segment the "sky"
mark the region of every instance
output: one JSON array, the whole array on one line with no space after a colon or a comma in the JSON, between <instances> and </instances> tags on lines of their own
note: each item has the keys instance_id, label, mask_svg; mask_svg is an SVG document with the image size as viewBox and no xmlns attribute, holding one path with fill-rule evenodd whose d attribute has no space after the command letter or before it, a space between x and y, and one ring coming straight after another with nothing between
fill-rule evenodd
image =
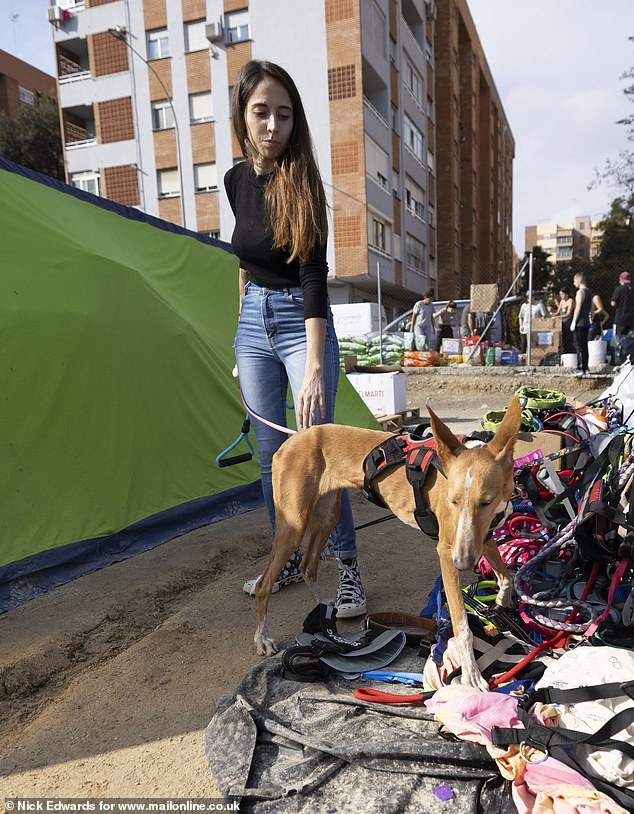
<instances>
[{"instance_id":1,"label":"sky","mask_svg":"<svg viewBox=\"0 0 634 814\"><path fill-rule=\"evenodd\" d=\"M588 190L598 170L627 147L626 130L615 121L634 112L634 107L622 93L626 83L618 77L634 64L634 44L627 38L634 35L634 0L467 0L516 143L514 167L514 244L519 255L524 253L524 226L545 222L570 223L576 214L599 218L606 213L617 191L604 183ZM0 0L0 48L53 75L54 63L51 29L47 19L48 0Z\"/></svg>"}]
</instances>

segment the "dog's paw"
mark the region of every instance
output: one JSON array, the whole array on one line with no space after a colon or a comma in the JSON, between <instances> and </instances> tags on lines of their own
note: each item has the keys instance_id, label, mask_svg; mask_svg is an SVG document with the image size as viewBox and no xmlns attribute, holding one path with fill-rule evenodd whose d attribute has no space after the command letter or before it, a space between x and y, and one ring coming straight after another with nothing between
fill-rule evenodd
<instances>
[{"instance_id":1,"label":"dog's paw","mask_svg":"<svg viewBox=\"0 0 634 814\"><path fill-rule=\"evenodd\" d=\"M462 670L461 685L471 687L482 692L487 692L489 689L488 683L481 674L477 667L473 668L466 668L463 666Z\"/></svg>"},{"instance_id":2,"label":"dog's paw","mask_svg":"<svg viewBox=\"0 0 634 814\"><path fill-rule=\"evenodd\" d=\"M256 651L257 655L268 657L277 653L277 648L274 641L268 637L264 638L256 637L255 640Z\"/></svg>"},{"instance_id":3,"label":"dog's paw","mask_svg":"<svg viewBox=\"0 0 634 814\"><path fill-rule=\"evenodd\" d=\"M495 604L500 607L507 608L511 608L513 603L512 602L512 592L510 584L507 590L500 588L496 597Z\"/></svg>"}]
</instances>

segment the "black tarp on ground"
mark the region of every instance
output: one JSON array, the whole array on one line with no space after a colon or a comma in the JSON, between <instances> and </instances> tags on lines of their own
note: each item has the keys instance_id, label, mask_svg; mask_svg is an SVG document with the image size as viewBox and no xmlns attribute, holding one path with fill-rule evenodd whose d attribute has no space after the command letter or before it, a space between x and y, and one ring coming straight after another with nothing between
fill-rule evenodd
<instances>
[{"instance_id":1,"label":"black tarp on ground","mask_svg":"<svg viewBox=\"0 0 634 814\"><path fill-rule=\"evenodd\" d=\"M403 814L430 814L441 811L453 814L506 814L514 808L508 789L484 747L441 737L438 725L422 704L403 706L366 704L351 696L355 686L373 686L384 690L408 693L417 690L362 679L352 682L336 677L324 683L305 684L282 679L280 672L280 656L263 660L245 677L232 695L223 696L205 734L206 755L219 789L227 796L242 797L241 811L259 812L315 812ZM390 668L409 671L421 671L421 661L409 649ZM440 785L451 785L454 798L443 803L432 791Z\"/></svg>"}]
</instances>

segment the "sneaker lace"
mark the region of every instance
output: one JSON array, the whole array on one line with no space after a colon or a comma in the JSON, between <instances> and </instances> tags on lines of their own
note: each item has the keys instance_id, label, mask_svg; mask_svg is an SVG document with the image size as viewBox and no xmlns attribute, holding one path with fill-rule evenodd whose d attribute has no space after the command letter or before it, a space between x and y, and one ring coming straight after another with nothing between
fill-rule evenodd
<instances>
[{"instance_id":1,"label":"sneaker lace","mask_svg":"<svg viewBox=\"0 0 634 814\"><path fill-rule=\"evenodd\" d=\"M337 604L350 603L357 604L363 601L364 594L359 571L357 566L356 561L350 564L340 561L338 564L339 568L339 587L337 597Z\"/></svg>"}]
</instances>

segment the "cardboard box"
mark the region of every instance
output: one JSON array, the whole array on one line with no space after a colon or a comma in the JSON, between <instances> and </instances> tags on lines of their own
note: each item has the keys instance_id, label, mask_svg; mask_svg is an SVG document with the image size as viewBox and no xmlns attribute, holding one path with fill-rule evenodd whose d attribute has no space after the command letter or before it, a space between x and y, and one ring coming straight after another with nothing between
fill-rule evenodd
<instances>
[{"instance_id":1,"label":"cardboard box","mask_svg":"<svg viewBox=\"0 0 634 814\"><path fill-rule=\"evenodd\" d=\"M401 371L396 372L378 373L353 373L347 374L348 379L370 410L375 415L392 415L406 410L406 375Z\"/></svg>"},{"instance_id":2,"label":"cardboard box","mask_svg":"<svg viewBox=\"0 0 634 814\"><path fill-rule=\"evenodd\" d=\"M561 436L555 434L540 432L533 433L525 432L520 432L514 448L514 456L515 460L522 458L536 451L541 451L541 457L560 451L562 439ZM555 470L561 469L561 459L556 459L553 463Z\"/></svg>"},{"instance_id":3,"label":"cardboard box","mask_svg":"<svg viewBox=\"0 0 634 814\"><path fill-rule=\"evenodd\" d=\"M443 338L441 346L441 353L448 355L462 355L462 344L461 339L457 338Z\"/></svg>"},{"instance_id":4,"label":"cardboard box","mask_svg":"<svg viewBox=\"0 0 634 814\"><path fill-rule=\"evenodd\" d=\"M331 306L336 334L340 337L359 336L379 330L379 312L378 303L361 303L334 304ZM384 327L387 323L384 308L382 311L382 323Z\"/></svg>"},{"instance_id":5,"label":"cardboard box","mask_svg":"<svg viewBox=\"0 0 634 814\"><path fill-rule=\"evenodd\" d=\"M537 318L532 321L531 348L543 351L542 356L548 353L555 352L560 353L562 341L561 327L562 329L561 319L552 317L550 318ZM531 354L531 361L534 365L538 360L533 351Z\"/></svg>"}]
</instances>

